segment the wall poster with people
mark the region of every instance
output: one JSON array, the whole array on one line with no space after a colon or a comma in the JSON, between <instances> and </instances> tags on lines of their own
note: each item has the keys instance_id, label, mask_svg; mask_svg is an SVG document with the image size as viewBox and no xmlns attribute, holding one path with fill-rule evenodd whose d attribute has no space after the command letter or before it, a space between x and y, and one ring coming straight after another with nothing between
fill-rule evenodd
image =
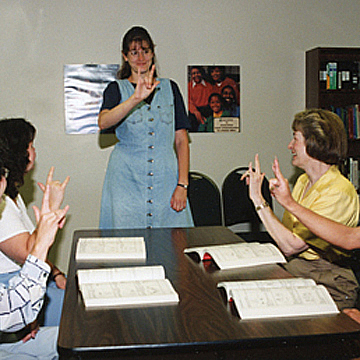
<instances>
[{"instance_id":1,"label":"wall poster with people","mask_svg":"<svg viewBox=\"0 0 360 360\"><path fill-rule=\"evenodd\" d=\"M236 65L188 65L187 77L188 81L188 104L189 116L191 123L191 132L240 132L241 125L240 120L240 66Z\"/></svg>"}]
</instances>

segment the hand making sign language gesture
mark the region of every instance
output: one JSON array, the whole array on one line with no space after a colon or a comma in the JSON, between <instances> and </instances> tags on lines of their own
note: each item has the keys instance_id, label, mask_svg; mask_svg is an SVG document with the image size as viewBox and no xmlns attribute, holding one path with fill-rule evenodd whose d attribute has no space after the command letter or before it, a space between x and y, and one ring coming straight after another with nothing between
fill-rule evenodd
<instances>
[{"instance_id":1,"label":"hand making sign language gesture","mask_svg":"<svg viewBox=\"0 0 360 360\"><path fill-rule=\"evenodd\" d=\"M104 129L113 126L122 122L127 115L139 104L144 100L154 91L156 87L160 82L154 78L155 68L154 64L149 71L149 69L145 70L140 67L131 67L131 75L128 79L131 83L136 84L135 90L133 94L125 101L119 104L110 110L106 109L101 111L98 118L99 128Z\"/></svg>"},{"instance_id":2,"label":"hand making sign language gesture","mask_svg":"<svg viewBox=\"0 0 360 360\"><path fill-rule=\"evenodd\" d=\"M249 195L260 218L269 234L275 241L284 254L287 256L293 255L295 253L306 250L308 246L303 240L296 236L280 222L269 206L262 194L261 187L265 174L261 172L259 156L257 153L255 156L255 170L252 166L252 162L249 163L249 168L240 179L246 179L246 182L249 186Z\"/></svg>"},{"instance_id":3,"label":"hand making sign language gesture","mask_svg":"<svg viewBox=\"0 0 360 360\"><path fill-rule=\"evenodd\" d=\"M142 74L140 67L139 66L138 71L136 75L137 79L137 83L134 94L135 98L140 100L141 101L145 99L155 90L156 86L160 84L160 81L154 79L154 77L155 65L152 65L151 69ZM134 77L134 74L132 74L132 77Z\"/></svg>"},{"instance_id":4,"label":"hand making sign language gesture","mask_svg":"<svg viewBox=\"0 0 360 360\"><path fill-rule=\"evenodd\" d=\"M296 203L292 197L288 181L283 175L280 169L279 162L275 156L274 162L272 168L275 178L269 180L269 184L271 195L283 206L288 210L288 206L291 202Z\"/></svg>"},{"instance_id":5,"label":"hand making sign language gesture","mask_svg":"<svg viewBox=\"0 0 360 360\"><path fill-rule=\"evenodd\" d=\"M58 180L53 180L54 166L52 166L49 171L45 185L38 181L38 185L44 193L43 200L46 194L46 204L48 212L55 212L59 210L64 198L65 192L66 187L70 180L70 178L68 175L62 183ZM52 269L52 278L55 282L58 288L64 290L66 286L66 278L64 274L54 265L52 263L48 262ZM63 221L59 223L59 228L62 228L65 222Z\"/></svg>"},{"instance_id":6,"label":"hand making sign language gesture","mask_svg":"<svg viewBox=\"0 0 360 360\"><path fill-rule=\"evenodd\" d=\"M48 252L55 240L55 236L58 230L59 229L63 228L66 218L65 216L69 209L69 205L67 205L62 209L59 208L55 210L52 210L50 201L51 195L51 187L48 183L45 187L45 189L42 201L41 210L37 206L33 206L33 208L37 224L36 233L36 239L33 246L32 250L29 252L41 260L46 261Z\"/></svg>"},{"instance_id":7,"label":"hand making sign language gesture","mask_svg":"<svg viewBox=\"0 0 360 360\"><path fill-rule=\"evenodd\" d=\"M70 178L68 175L62 183L58 180L53 180L54 168L54 166L52 166L49 171L46 181L45 186L43 183L39 182L38 181L38 185L43 192L45 193L46 186L49 186L49 202L50 210L53 211L59 209L62 203L64 196L66 187L70 180Z\"/></svg>"},{"instance_id":8,"label":"hand making sign language gesture","mask_svg":"<svg viewBox=\"0 0 360 360\"><path fill-rule=\"evenodd\" d=\"M242 175L241 180L246 179L246 182L249 187L249 195L255 206L258 206L264 202L265 200L262 195L261 190L262 183L265 176L265 174L261 173L259 157L257 153L255 156L255 171L253 168L252 162L249 163L249 167L247 171Z\"/></svg>"}]
</instances>

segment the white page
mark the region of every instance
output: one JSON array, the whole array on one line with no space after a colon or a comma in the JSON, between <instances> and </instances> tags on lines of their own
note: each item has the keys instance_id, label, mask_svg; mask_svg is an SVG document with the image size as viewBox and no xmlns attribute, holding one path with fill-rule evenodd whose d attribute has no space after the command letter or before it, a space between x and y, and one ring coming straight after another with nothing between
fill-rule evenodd
<instances>
[{"instance_id":1,"label":"white page","mask_svg":"<svg viewBox=\"0 0 360 360\"><path fill-rule=\"evenodd\" d=\"M222 269L227 269L237 267L242 267L265 264L276 263L282 263L287 262L281 253L274 245L270 244L246 243L246 245L240 244L236 244L236 246L227 246L220 249L215 248L210 250L210 254L218 266Z\"/></svg>"},{"instance_id":2,"label":"white page","mask_svg":"<svg viewBox=\"0 0 360 360\"><path fill-rule=\"evenodd\" d=\"M230 244L218 245L199 247L195 247L189 248L184 249L184 252L187 253L195 252L199 254L199 255L202 260L206 252L210 254L214 252L220 252L225 251L230 247L235 248L240 247L240 248L245 250L246 247L254 247L260 245L260 243L254 242L250 243L244 242L240 242L242 243L234 243Z\"/></svg>"},{"instance_id":3,"label":"white page","mask_svg":"<svg viewBox=\"0 0 360 360\"><path fill-rule=\"evenodd\" d=\"M316 282L311 279L299 278L293 277L295 278L281 279L259 280L232 281L226 281L218 283L217 287L219 288L223 287L226 291L228 299L229 301L231 290L236 289L251 289L274 288L292 287L299 286L316 286Z\"/></svg>"},{"instance_id":4,"label":"white page","mask_svg":"<svg viewBox=\"0 0 360 360\"><path fill-rule=\"evenodd\" d=\"M144 238L140 237L104 237L100 238L79 238L76 251L76 259L79 261L104 260L117 260L121 259L134 260L142 260L146 259L146 250Z\"/></svg>"},{"instance_id":5,"label":"white page","mask_svg":"<svg viewBox=\"0 0 360 360\"><path fill-rule=\"evenodd\" d=\"M110 282L129 281L139 280L154 279L165 279L165 271L163 267L159 265L157 266L146 266L128 267L114 268L92 269L81 269L77 270L78 280L79 284L92 283Z\"/></svg>"},{"instance_id":6,"label":"white page","mask_svg":"<svg viewBox=\"0 0 360 360\"><path fill-rule=\"evenodd\" d=\"M160 280L149 280L139 281L117 282L94 284L84 284L82 291L83 296L86 307L96 307L119 306L131 307L143 304L145 305L158 304L177 303L179 299L178 295L167 278Z\"/></svg>"},{"instance_id":7,"label":"white page","mask_svg":"<svg viewBox=\"0 0 360 360\"><path fill-rule=\"evenodd\" d=\"M302 316L307 315L330 314L334 314L339 312L336 305L324 286L318 285L316 286L282 287L275 288L251 289L235 289L230 291L230 294L233 299L239 314L242 319L254 319L270 317Z\"/></svg>"},{"instance_id":8,"label":"white page","mask_svg":"<svg viewBox=\"0 0 360 360\"><path fill-rule=\"evenodd\" d=\"M209 253L217 265L222 269L228 269L252 266L264 264L281 263L286 263L286 259L277 247L270 243L262 244L253 242L249 243L243 242L245 243L239 243L223 245L204 247L189 248L185 249L185 252L197 252L202 259L203 259L205 253Z\"/></svg>"}]
</instances>

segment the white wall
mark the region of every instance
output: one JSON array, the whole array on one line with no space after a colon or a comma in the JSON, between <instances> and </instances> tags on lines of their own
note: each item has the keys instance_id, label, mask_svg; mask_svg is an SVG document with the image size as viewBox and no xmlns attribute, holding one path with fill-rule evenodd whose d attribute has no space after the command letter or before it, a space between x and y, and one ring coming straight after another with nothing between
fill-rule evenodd
<instances>
[{"instance_id":1,"label":"white wall","mask_svg":"<svg viewBox=\"0 0 360 360\"><path fill-rule=\"evenodd\" d=\"M63 65L74 63L115 63L119 61L119 43L124 32L133 25L142 25L148 28L155 42L161 76L175 78L186 97L186 66L193 63L214 64L241 64L241 98L242 132L238 134L191 134L191 169L209 174L220 186L226 174L235 167L247 164L258 151L265 173L271 177L271 165L274 155L278 156L285 174L288 178L294 173L286 147L291 137L290 125L294 114L305 107L304 75L306 50L318 46L360 46L359 0L302 0L196 0L131 0L0 0L0 76L1 82L0 117L22 116L30 120L38 129L36 144L38 154L37 167L28 178L23 192L29 205L40 203L41 193L36 187L36 181L44 181L51 164L56 166L56 177L63 180L68 173L71 177L65 201L71 208L66 228L61 232L51 255L60 268L66 271L73 230L97 227L102 184L111 148L100 148L98 135L65 135L64 128ZM277 206L276 212L281 215L281 209Z\"/></svg>"}]
</instances>

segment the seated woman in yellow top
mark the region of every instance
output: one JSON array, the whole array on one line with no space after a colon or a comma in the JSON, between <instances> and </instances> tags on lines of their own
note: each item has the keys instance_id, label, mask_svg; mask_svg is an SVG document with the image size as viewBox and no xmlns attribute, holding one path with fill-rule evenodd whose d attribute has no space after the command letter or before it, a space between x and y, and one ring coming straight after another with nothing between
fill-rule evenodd
<instances>
[{"instance_id":1,"label":"seated woman in yellow top","mask_svg":"<svg viewBox=\"0 0 360 360\"><path fill-rule=\"evenodd\" d=\"M332 244L343 248L349 250L360 248L360 227L353 228L331 220L318 214L296 202L292 197L287 179L285 179L281 172L278 160L275 158L272 169L276 178L269 180L269 185L271 193L282 206L289 212L295 216L301 222L312 232ZM360 323L360 310L353 308L344 309L344 312L356 321Z\"/></svg>"},{"instance_id":2,"label":"seated woman in yellow top","mask_svg":"<svg viewBox=\"0 0 360 360\"><path fill-rule=\"evenodd\" d=\"M280 204L289 212L295 216L305 226L313 233L332 244L347 250L351 250L360 248L360 227L350 227L342 224L320 215L305 207L295 201L291 194L289 185L287 179L285 179L281 172L278 160L274 159L273 170L275 178L269 180L269 184L271 193Z\"/></svg>"},{"instance_id":3,"label":"seated woman in yellow top","mask_svg":"<svg viewBox=\"0 0 360 360\"><path fill-rule=\"evenodd\" d=\"M316 109L302 112L296 115L292 125L294 136L288 147L293 155L292 163L306 172L299 177L294 187L293 192L294 200L317 213L331 219L352 227L357 225L359 214L359 202L355 188L339 171L337 166L347 155L347 143L345 130L342 122L338 116L330 111ZM244 176L249 176L250 196L264 225L279 247L288 258L286 269L295 276L312 278L318 283L326 287L340 309L353 306L356 300L358 284L352 270L342 265L343 257L347 256L346 252L333 246L322 238L315 235L293 215L285 211L282 223L278 220L272 211L267 205L261 193L261 184L265 174L261 173L259 159L256 154L255 161L255 172L250 162L248 173Z\"/></svg>"}]
</instances>

